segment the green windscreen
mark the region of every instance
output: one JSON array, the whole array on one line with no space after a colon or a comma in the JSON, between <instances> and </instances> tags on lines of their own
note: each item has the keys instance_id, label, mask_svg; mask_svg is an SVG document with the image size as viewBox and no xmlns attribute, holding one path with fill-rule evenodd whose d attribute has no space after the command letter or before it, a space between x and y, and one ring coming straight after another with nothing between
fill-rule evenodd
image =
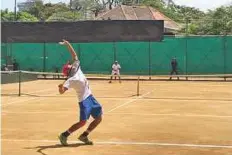
<instances>
[{"instance_id":1,"label":"green windscreen","mask_svg":"<svg viewBox=\"0 0 232 155\"><path fill-rule=\"evenodd\" d=\"M223 38L219 37L188 37L187 40L187 51L188 49L187 56L187 72L190 74L201 74L224 73L224 61L223 42Z\"/></svg>"},{"instance_id":2,"label":"green windscreen","mask_svg":"<svg viewBox=\"0 0 232 155\"><path fill-rule=\"evenodd\" d=\"M4 64L6 64L7 54L7 46L6 48L7 44L3 43L1 45L1 66Z\"/></svg>"},{"instance_id":3,"label":"green windscreen","mask_svg":"<svg viewBox=\"0 0 232 155\"><path fill-rule=\"evenodd\" d=\"M149 44L145 42L137 42L139 43L131 42L122 42L120 43L116 43L116 58L118 62L119 62L121 66L121 70L122 74L141 74L148 75L149 73L149 61L148 63L149 57L149 53L148 46Z\"/></svg>"},{"instance_id":4,"label":"green windscreen","mask_svg":"<svg viewBox=\"0 0 232 155\"><path fill-rule=\"evenodd\" d=\"M226 38L225 42L226 40L225 51L225 61L226 69L226 73L231 74L232 72L232 37L226 37Z\"/></svg>"},{"instance_id":5,"label":"green windscreen","mask_svg":"<svg viewBox=\"0 0 232 155\"><path fill-rule=\"evenodd\" d=\"M72 43L73 46L81 62L81 68L85 73L102 74L111 74L111 66L116 59L122 67L121 72L123 74L140 75L152 75L169 74L171 70L171 63L172 58L176 58L178 63L178 70L179 74L215 74L232 73L232 36L193 36L185 37L182 36L178 37L167 37L161 42L120 42L98 43ZM61 72L61 68L67 61L71 59L71 56L66 47L62 46L57 43L16 43L12 42L10 43L2 44L1 49L1 64L7 63L7 58L16 59L20 66L20 70L27 70L53 72Z\"/></svg>"},{"instance_id":6,"label":"green windscreen","mask_svg":"<svg viewBox=\"0 0 232 155\"><path fill-rule=\"evenodd\" d=\"M152 75L163 74L169 74L171 70L171 62L172 58L176 58L176 59L178 63L178 70L179 74L185 74L185 62L186 56L185 58L186 50L185 43L186 45L185 39L181 38L176 38L166 37L163 42L159 43L151 43L151 71Z\"/></svg>"},{"instance_id":7,"label":"green windscreen","mask_svg":"<svg viewBox=\"0 0 232 155\"><path fill-rule=\"evenodd\" d=\"M46 55L45 68L46 68L45 71L48 72L56 72L58 69L58 72L61 72L62 68L62 67L67 61L72 59L70 54L65 46L61 46L60 44L55 43L51 43L49 44L45 44L45 57ZM74 44L73 46L76 48L76 47Z\"/></svg>"},{"instance_id":8,"label":"green windscreen","mask_svg":"<svg viewBox=\"0 0 232 155\"><path fill-rule=\"evenodd\" d=\"M80 44L79 53L79 54L81 65L82 70L86 73L105 74L109 74L111 70L111 66L114 60L114 48L112 43L82 43L84 44Z\"/></svg>"},{"instance_id":9,"label":"green windscreen","mask_svg":"<svg viewBox=\"0 0 232 155\"><path fill-rule=\"evenodd\" d=\"M11 43L11 52L13 56L13 58L15 58L19 64L21 70L39 71L43 71L44 65L44 44L36 43Z\"/></svg>"}]
</instances>

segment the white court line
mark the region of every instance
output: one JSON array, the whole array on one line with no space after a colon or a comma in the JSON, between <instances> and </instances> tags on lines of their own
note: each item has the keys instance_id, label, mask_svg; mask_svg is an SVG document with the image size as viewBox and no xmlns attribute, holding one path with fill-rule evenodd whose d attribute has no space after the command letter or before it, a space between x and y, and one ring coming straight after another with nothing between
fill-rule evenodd
<instances>
[{"instance_id":1,"label":"white court line","mask_svg":"<svg viewBox=\"0 0 232 155\"><path fill-rule=\"evenodd\" d=\"M230 102L232 101L231 98L229 98L231 99L227 98L222 99L218 98L213 99L215 98L208 99L200 98L191 98L193 97L185 98L168 98L162 97L164 98L160 97L156 97L158 98L140 98L137 100L178 100L183 101L181 100L186 101L192 100L197 101L209 101L207 100L213 101L211 100L222 102ZM111 99L120 100L126 99L125 100L129 98L123 97L124 98L114 97L101 97L95 96L99 99L109 99L107 100Z\"/></svg>"},{"instance_id":2,"label":"white court line","mask_svg":"<svg viewBox=\"0 0 232 155\"><path fill-rule=\"evenodd\" d=\"M159 98L143 98L142 100L173 100L188 101L192 101L190 100L199 101L215 101L219 102L217 101L222 102L231 102L232 101L230 97L230 99L228 98L229 99L226 98L222 99L214 98L216 99L212 98L211 99L197 98L191 98L193 97L185 98L167 98L163 97L165 98L159 97L161 98L157 97ZM142 99L138 99L140 100Z\"/></svg>"},{"instance_id":3,"label":"white court line","mask_svg":"<svg viewBox=\"0 0 232 155\"><path fill-rule=\"evenodd\" d=\"M27 92L22 94L24 94L31 93L29 94L35 93L48 91L53 90L54 89L47 89L43 90L40 90L32 92Z\"/></svg>"},{"instance_id":4,"label":"white court line","mask_svg":"<svg viewBox=\"0 0 232 155\"><path fill-rule=\"evenodd\" d=\"M35 97L25 100L14 101L9 103L4 104L0 104L0 107L7 107L7 106L15 103L19 103L24 102L24 103L29 101L37 99L39 97ZM44 92L49 91L54 89L44 89L46 90L41 90L33 92L32 93L40 92ZM54 93L56 94L52 93L50 94L46 94L47 96L54 95L60 95L58 93ZM35 101L40 101L46 99L44 98L45 99L39 99ZM29 91L28 93L30 93Z\"/></svg>"},{"instance_id":5,"label":"white court line","mask_svg":"<svg viewBox=\"0 0 232 155\"><path fill-rule=\"evenodd\" d=\"M12 104L17 103L21 103L21 102L25 103L29 101L35 100L36 98L36 102L47 99L45 98L39 98L38 100L38 97L34 97L26 100L21 100L13 102L7 103L3 105L0 105L0 107L6 107ZM52 93L50 94L45 94L49 96L50 95L57 95L57 92L56 94Z\"/></svg>"},{"instance_id":6,"label":"white court line","mask_svg":"<svg viewBox=\"0 0 232 155\"><path fill-rule=\"evenodd\" d=\"M154 91L149 91L151 92L148 92L145 94L136 98L130 100L118 106L116 106L116 107L112 109L105 113L107 113L111 112L119 108L131 103L141 98L142 98L147 95L153 92Z\"/></svg>"},{"instance_id":7,"label":"white court line","mask_svg":"<svg viewBox=\"0 0 232 155\"><path fill-rule=\"evenodd\" d=\"M54 89L44 89L46 90L42 90L31 92L26 92L28 93L32 93L45 92L52 90ZM24 101L21 100L19 101L15 101L4 104L2 105L6 105L15 103L27 101L28 100L22 100ZM19 99L18 97L17 100ZM35 98L35 97L34 96L34 98Z\"/></svg>"},{"instance_id":8,"label":"white court line","mask_svg":"<svg viewBox=\"0 0 232 155\"><path fill-rule=\"evenodd\" d=\"M207 148L227 148L232 149L232 145L217 145L199 144L190 144L172 143L167 143L149 142L134 142L116 141L96 141L98 142L94 142L94 144L107 145L145 145L162 146L168 146L185 147L190 147ZM30 142L47 143L56 143L59 141L57 140L34 140L16 139L2 139L2 141L11 142ZM74 143L75 144L83 144L79 141L69 141L70 144Z\"/></svg>"},{"instance_id":9,"label":"white court line","mask_svg":"<svg viewBox=\"0 0 232 155\"><path fill-rule=\"evenodd\" d=\"M133 113L108 113L108 115L131 115L146 116L169 116L184 117L202 117L217 118L232 118L232 115L209 115L193 114L182 114L168 113L170 114L166 113L162 114L155 113L149 114Z\"/></svg>"},{"instance_id":10,"label":"white court line","mask_svg":"<svg viewBox=\"0 0 232 155\"><path fill-rule=\"evenodd\" d=\"M157 113L153 113L149 114L150 113L145 114L141 113L125 113L121 112L117 113L113 112L114 113L104 113L107 115L128 115L145 116L165 116L186 117L200 117L217 118L232 118L232 115L209 115L193 114L185 114L169 113L165 113L161 114ZM66 110L62 111L33 111L29 112L25 111L16 112L8 111L2 111L2 113L3 115L8 114L66 114L77 114L77 112L70 112Z\"/></svg>"},{"instance_id":11,"label":"white court line","mask_svg":"<svg viewBox=\"0 0 232 155\"><path fill-rule=\"evenodd\" d=\"M45 132L49 131L45 128L42 129L40 128L37 129L32 131L30 128L24 128L18 127L20 128L1 128L0 132L1 130L2 133L5 132L3 133L8 132L17 132L17 133L21 131L26 132ZM53 132L58 132L56 133L60 132L60 129L52 129ZM6 135L5 133L4 135Z\"/></svg>"},{"instance_id":12,"label":"white court line","mask_svg":"<svg viewBox=\"0 0 232 155\"><path fill-rule=\"evenodd\" d=\"M10 95L14 95L15 93L6 93L9 94L9 96L7 98L11 98L11 96ZM1 90L2 90L2 94L4 92L4 89L7 89L7 88L3 88L4 86L2 88ZM18 86L16 88L17 88L17 90L19 89ZM35 81L35 82L38 82L38 81ZM36 83L33 83L36 84ZM3 84L4 85L4 84Z\"/></svg>"},{"instance_id":13,"label":"white court line","mask_svg":"<svg viewBox=\"0 0 232 155\"><path fill-rule=\"evenodd\" d=\"M46 111L48 112L44 111L36 111L26 112L28 111L22 112L23 111L18 112L6 111L2 111L3 114L67 114L65 115L70 114L77 114L77 112L70 112L67 110L65 111Z\"/></svg>"}]
</instances>

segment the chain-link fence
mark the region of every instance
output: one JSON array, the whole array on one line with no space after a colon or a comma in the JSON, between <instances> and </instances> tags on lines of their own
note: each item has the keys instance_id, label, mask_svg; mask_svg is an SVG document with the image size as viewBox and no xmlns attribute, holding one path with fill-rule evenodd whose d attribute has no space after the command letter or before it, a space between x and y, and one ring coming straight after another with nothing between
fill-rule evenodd
<instances>
[{"instance_id":1,"label":"chain-link fence","mask_svg":"<svg viewBox=\"0 0 232 155\"><path fill-rule=\"evenodd\" d=\"M178 64L178 70L180 74L225 74L232 73L232 36L181 36L171 37L166 36L162 42L120 42L98 43L73 43L74 49L76 50L80 60L82 68L86 73L103 74L109 74L111 70L111 65L115 60L119 61L122 68L122 74L131 74L154 75L169 74L171 69L171 59L176 57ZM21 70L42 71L50 72L61 71L61 68L71 57L67 51L66 47L62 46L57 43L19 43L9 42L11 43L2 44L2 60L10 61L4 58L3 59L4 54L16 60L19 64Z\"/></svg>"}]
</instances>

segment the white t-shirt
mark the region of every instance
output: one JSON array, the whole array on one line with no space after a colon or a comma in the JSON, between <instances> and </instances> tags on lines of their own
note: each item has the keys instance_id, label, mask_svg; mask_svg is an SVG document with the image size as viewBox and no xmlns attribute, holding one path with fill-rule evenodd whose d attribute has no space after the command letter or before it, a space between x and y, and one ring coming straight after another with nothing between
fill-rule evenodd
<instances>
[{"instance_id":1,"label":"white t-shirt","mask_svg":"<svg viewBox=\"0 0 232 155\"><path fill-rule=\"evenodd\" d=\"M118 71L122 68L121 67L119 64L115 65L117 64L113 64L112 67L113 71Z\"/></svg>"},{"instance_id":2,"label":"white t-shirt","mask_svg":"<svg viewBox=\"0 0 232 155\"><path fill-rule=\"evenodd\" d=\"M76 67L75 72L76 70L75 75L73 71L73 73L74 75L70 77L64 84L64 87L68 88L66 89L72 88L76 91L79 101L80 102L81 102L87 98L88 96L92 94L92 93L89 87L89 84L85 76L81 70L80 66L79 68L79 61L75 61L73 65L73 66L75 69ZM76 65L78 64L78 66L77 66ZM77 67L78 67L78 71L77 68Z\"/></svg>"}]
</instances>

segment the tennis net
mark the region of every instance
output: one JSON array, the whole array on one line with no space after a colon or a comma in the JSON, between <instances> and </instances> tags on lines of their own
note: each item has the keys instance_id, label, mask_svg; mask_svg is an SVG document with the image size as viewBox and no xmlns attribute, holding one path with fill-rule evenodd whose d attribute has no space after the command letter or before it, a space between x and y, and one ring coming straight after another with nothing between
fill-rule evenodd
<instances>
[{"instance_id":1,"label":"tennis net","mask_svg":"<svg viewBox=\"0 0 232 155\"><path fill-rule=\"evenodd\" d=\"M60 73L42 72L20 71L1 71L1 96L19 96L27 94L28 95L40 95L36 92L41 92L50 88L57 92L57 85L64 82L66 78ZM161 81L169 81L171 76L165 75L150 76L142 75L121 75L121 83L113 77L112 83L110 86L108 83L110 80L110 75L92 74L86 74L86 76L90 81L92 87L93 85L93 90L97 90L93 93L99 94L99 96L110 97L122 97L137 96L144 93L154 83L152 81L160 80ZM192 80L198 80L196 81L203 80L203 81L210 80L214 80L219 81L217 80L225 81L223 80L231 81L232 76L230 73L225 75L178 75L179 81ZM177 75L173 75L173 80L177 80ZM150 86L145 86L149 84Z\"/></svg>"},{"instance_id":2,"label":"tennis net","mask_svg":"<svg viewBox=\"0 0 232 155\"><path fill-rule=\"evenodd\" d=\"M1 71L1 95L4 96L15 96L28 95L33 96L31 95L37 96L40 94L36 92L41 92L44 90L48 90L49 88L53 89L52 91L58 92L57 89L58 84L63 83L66 79L61 73L43 72L20 71ZM86 77L93 82L90 84L96 92L98 94L101 96L108 97L121 97L136 96L136 95L138 91L138 86L133 84L137 84L133 80L138 80L138 76L125 75L121 75L121 81L117 80L116 82L114 76L112 80L112 85L106 85L108 84L110 79L110 75L100 75L86 74ZM132 81L130 82L125 82L127 81ZM114 93L109 93L110 91ZM123 84L119 83L122 82Z\"/></svg>"},{"instance_id":3,"label":"tennis net","mask_svg":"<svg viewBox=\"0 0 232 155\"><path fill-rule=\"evenodd\" d=\"M32 83L40 79L48 79L46 78L55 79L64 79L64 77L59 73L38 72L22 71L1 71L1 95L4 96L14 95L18 95L20 96L23 92L23 86L25 86L24 83L27 83L27 85L31 85L31 87L35 86L35 83Z\"/></svg>"}]
</instances>

